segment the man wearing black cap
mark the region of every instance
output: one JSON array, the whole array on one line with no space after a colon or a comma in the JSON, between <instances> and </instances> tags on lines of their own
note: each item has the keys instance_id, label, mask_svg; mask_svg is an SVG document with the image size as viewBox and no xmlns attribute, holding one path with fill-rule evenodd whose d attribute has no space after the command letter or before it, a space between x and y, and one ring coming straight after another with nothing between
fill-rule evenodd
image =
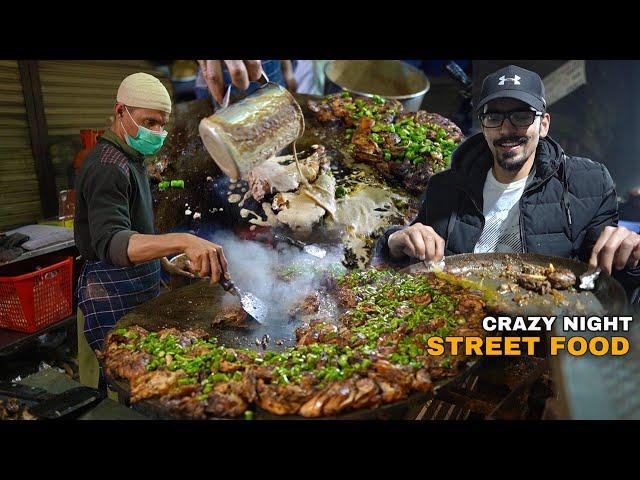
<instances>
[{"instance_id":1,"label":"man wearing black cap","mask_svg":"<svg viewBox=\"0 0 640 480\"><path fill-rule=\"evenodd\" d=\"M548 136L550 116L546 111L544 84L536 73L511 65L491 74L484 79L477 109L483 132L470 137L453 152L450 169L433 176L430 180L420 212L410 226L390 228L381 240L380 248L383 258L398 263L409 263L412 258L428 261L439 261L446 255L475 252L530 252L578 259L601 267L619 280L631 296L640 283L640 235L618 226L618 208L614 184L605 166L588 159L568 156L558 144Z\"/></svg>"}]
</instances>

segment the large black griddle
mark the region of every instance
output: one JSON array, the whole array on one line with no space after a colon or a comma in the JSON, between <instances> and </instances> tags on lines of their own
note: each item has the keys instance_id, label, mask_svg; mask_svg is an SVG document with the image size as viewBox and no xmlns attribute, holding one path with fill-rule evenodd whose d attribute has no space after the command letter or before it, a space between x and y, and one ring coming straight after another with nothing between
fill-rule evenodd
<instances>
[{"instance_id":1,"label":"large black griddle","mask_svg":"<svg viewBox=\"0 0 640 480\"><path fill-rule=\"evenodd\" d=\"M601 315L617 313L626 308L627 298L623 287L611 276L602 272L596 281L595 289L590 291L570 290L559 291L565 298L565 303L560 304L550 293L543 295L533 292L524 305L519 305L514 299L515 295L528 293L527 289L517 286L516 292L497 293L499 286L510 281L500 276L509 264L517 268L523 264L535 265L547 267L551 263L556 268L565 268L570 270L578 277L588 270L588 265L575 260L530 253L483 253L481 254L462 254L446 257L444 272L460 276L496 293L501 313L514 316L561 315ZM407 273L424 273L429 271L422 261L411 265L401 271Z\"/></svg>"},{"instance_id":2,"label":"large black griddle","mask_svg":"<svg viewBox=\"0 0 640 480\"><path fill-rule=\"evenodd\" d=\"M255 340L267 334L271 337L268 349L279 350L295 345L295 329L300 326L300 321L293 322L285 318L269 318L261 325L254 323L245 328L231 328L212 324L212 319L222 304L224 295L228 295L219 285L211 286L207 281L201 281L164 294L136 308L117 323L116 328L138 325L152 332L171 327L186 329L199 327L218 338L219 343L232 348L248 348L261 351ZM575 314L575 302L580 301L584 307L584 315L610 311L626 304L626 295L620 284L610 276L603 272L597 281L595 290L586 292L565 293L569 305L559 307L546 295L540 295L524 307L519 307L513 300L513 294L500 295L500 311L506 314L518 315ZM552 262L557 267L568 268L578 276L587 270L587 265L573 260L528 253L518 254L464 254L447 257L445 271L461 275L490 289L495 288L506 280L496 277L508 264L526 263L545 266ZM458 377L451 377L435 382L435 389L429 392L414 392L403 400L371 409L363 409L346 413L337 417L321 417L321 419L371 419L404 418L407 412L433 397L436 390ZM152 399L137 403L135 409L153 418L175 418L156 400ZM279 416L256 408L254 419L305 419L298 415ZM110 384L125 400L130 396L128 382L109 379ZM425 273L429 270L420 262L403 269L404 273ZM484 357L467 365L474 370L482 368ZM340 312L335 310L332 317L337 320ZM283 341L282 346L275 343L278 339Z\"/></svg>"},{"instance_id":3,"label":"large black griddle","mask_svg":"<svg viewBox=\"0 0 640 480\"><path fill-rule=\"evenodd\" d=\"M150 331L158 331L164 328L175 328L180 329L201 328L217 338L219 343L231 348L247 348L262 352L262 347L256 345L256 340L268 334L271 339L267 349L281 351L288 347L295 345L295 331L304 320L292 321L286 318L268 318L262 325L252 322L245 328L233 328L212 324L212 320L222 304L224 295L230 296L218 285L213 286L204 280L189 285L166 293L136 308L119 321L115 328L128 327L138 325ZM386 404L374 409L362 409L346 413L337 417L321 417L321 419L376 419L403 418L410 409L428 400L434 395L434 391L428 392L415 392L403 400L390 404ZM149 399L135 404L136 410L152 418L177 418L168 412L157 400ZM129 382L108 378L109 384L127 402L130 396ZM256 405L254 419L305 419L298 415L276 415L262 410ZM321 300L320 309L337 321L340 313L335 303L326 297ZM452 377L435 382L436 389L449 382ZM276 344L276 340L283 340L282 345Z\"/></svg>"}]
</instances>

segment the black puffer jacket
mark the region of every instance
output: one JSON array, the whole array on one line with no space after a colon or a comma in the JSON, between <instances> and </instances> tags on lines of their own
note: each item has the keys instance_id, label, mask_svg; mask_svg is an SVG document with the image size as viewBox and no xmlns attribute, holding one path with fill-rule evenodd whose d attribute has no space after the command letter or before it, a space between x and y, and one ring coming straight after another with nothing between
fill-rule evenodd
<instances>
[{"instance_id":1,"label":"black puffer jacket","mask_svg":"<svg viewBox=\"0 0 640 480\"><path fill-rule=\"evenodd\" d=\"M521 238L525 251L587 261L594 245L604 227L618 224L617 198L612 179L605 166L585 158L567 156L555 141L547 137L540 140L536 153L534 173L529 179L519 203ZM445 255L473 252L484 226L483 205L483 189L486 176L493 163L493 158L483 134L479 133L469 138L457 148L452 157L451 168L435 175L430 179L420 211L412 223L420 222L433 228L446 242ZM613 273L629 294L640 285L640 269L629 269ZM409 264L408 258L401 262L391 262L387 243L389 235L402 227L392 227L379 239L376 250L378 255L386 262Z\"/></svg>"}]
</instances>

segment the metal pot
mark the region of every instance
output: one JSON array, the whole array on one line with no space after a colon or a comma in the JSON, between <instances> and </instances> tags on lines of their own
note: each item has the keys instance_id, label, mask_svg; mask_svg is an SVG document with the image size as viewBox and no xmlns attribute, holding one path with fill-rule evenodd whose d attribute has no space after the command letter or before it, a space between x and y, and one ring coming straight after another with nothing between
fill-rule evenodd
<instances>
[{"instance_id":1,"label":"metal pot","mask_svg":"<svg viewBox=\"0 0 640 480\"><path fill-rule=\"evenodd\" d=\"M304 133L304 121L301 109L293 96L283 87L274 83L267 83L240 101L218 111L212 116L202 119L199 125L199 132L205 147L222 171L233 181L246 176L251 170L292 143Z\"/></svg>"},{"instance_id":2,"label":"metal pot","mask_svg":"<svg viewBox=\"0 0 640 480\"><path fill-rule=\"evenodd\" d=\"M396 60L332 60L325 65L325 83L324 94L336 93L345 90L352 93L367 96L378 95L388 99L394 99L400 101L406 111L417 111L430 87L430 81L422 71L406 63Z\"/></svg>"}]
</instances>

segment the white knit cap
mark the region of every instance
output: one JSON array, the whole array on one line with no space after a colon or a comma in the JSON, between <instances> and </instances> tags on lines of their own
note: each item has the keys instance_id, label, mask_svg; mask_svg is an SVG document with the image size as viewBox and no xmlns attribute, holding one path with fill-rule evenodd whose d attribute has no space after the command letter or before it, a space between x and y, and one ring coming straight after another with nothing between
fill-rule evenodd
<instances>
[{"instance_id":1,"label":"white knit cap","mask_svg":"<svg viewBox=\"0 0 640 480\"><path fill-rule=\"evenodd\" d=\"M171 113L171 98L165 86L155 77L146 73L140 72L128 76L121 82L117 94L117 101L129 106L159 110L167 113Z\"/></svg>"}]
</instances>

